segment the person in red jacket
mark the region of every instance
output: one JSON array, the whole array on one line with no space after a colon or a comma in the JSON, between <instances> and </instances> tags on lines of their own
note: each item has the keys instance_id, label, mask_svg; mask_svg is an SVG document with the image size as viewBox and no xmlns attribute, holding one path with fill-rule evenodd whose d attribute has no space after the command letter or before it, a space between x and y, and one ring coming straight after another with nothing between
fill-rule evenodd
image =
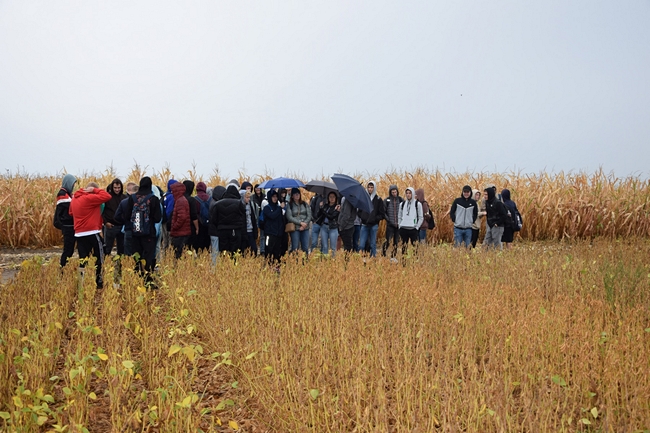
<instances>
[{"instance_id":1,"label":"person in red jacket","mask_svg":"<svg viewBox=\"0 0 650 433\"><path fill-rule=\"evenodd\" d=\"M171 243L174 249L176 259L180 259L183 249L187 244L191 234L191 227L190 204L185 196L186 186L180 182L172 185L171 189L174 199L174 207L171 218L171 226L170 233Z\"/></svg>"},{"instance_id":2,"label":"person in red jacket","mask_svg":"<svg viewBox=\"0 0 650 433\"><path fill-rule=\"evenodd\" d=\"M112 197L107 191L100 189L96 183L90 182L85 189L81 189L74 193L73 199L70 204L69 213L74 218L74 229L78 252L80 260L88 258L91 252L96 259L96 282L98 290L103 288L102 268L103 256L103 241L101 237L103 222L101 211L101 205L109 201ZM81 261L81 268L85 266L84 260Z\"/></svg>"}]
</instances>

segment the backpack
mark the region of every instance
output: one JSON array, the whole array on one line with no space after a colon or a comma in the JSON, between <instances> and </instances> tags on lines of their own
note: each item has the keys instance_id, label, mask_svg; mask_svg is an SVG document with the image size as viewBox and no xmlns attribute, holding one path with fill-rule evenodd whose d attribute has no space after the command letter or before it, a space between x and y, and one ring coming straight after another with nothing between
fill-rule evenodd
<instances>
[{"instance_id":1,"label":"backpack","mask_svg":"<svg viewBox=\"0 0 650 433\"><path fill-rule=\"evenodd\" d=\"M133 207L131 215L132 233L133 236L148 236L151 234L150 213L150 199L155 194L151 193L147 195L138 197L136 194L130 195L133 202Z\"/></svg>"},{"instance_id":2,"label":"backpack","mask_svg":"<svg viewBox=\"0 0 650 433\"><path fill-rule=\"evenodd\" d=\"M204 201L200 198L201 197L195 196L196 200L200 203L200 210L198 218L201 225L205 226L209 224L209 218L210 200Z\"/></svg>"},{"instance_id":3,"label":"backpack","mask_svg":"<svg viewBox=\"0 0 650 433\"><path fill-rule=\"evenodd\" d=\"M431 210L431 207L430 207L427 202L428 210L428 215L430 218L430 220L428 222L428 229L431 230L435 228L435 221L434 216Z\"/></svg>"}]
</instances>

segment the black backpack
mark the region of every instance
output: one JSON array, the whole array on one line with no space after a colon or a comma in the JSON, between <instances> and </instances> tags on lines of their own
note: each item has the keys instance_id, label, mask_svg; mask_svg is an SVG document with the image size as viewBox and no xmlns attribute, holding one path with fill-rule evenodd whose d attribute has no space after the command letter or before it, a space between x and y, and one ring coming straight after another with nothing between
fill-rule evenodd
<instances>
[{"instance_id":1,"label":"black backpack","mask_svg":"<svg viewBox=\"0 0 650 433\"><path fill-rule=\"evenodd\" d=\"M415 199L415 206L416 214L416 218L420 218L418 216L418 211L417 204L420 203L418 199ZM407 200L405 200L400 204L400 208L402 212L404 207L404 206L407 202ZM434 224L435 226L435 223Z\"/></svg>"},{"instance_id":2,"label":"black backpack","mask_svg":"<svg viewBox=\"0 0 650 433\"><path fill-rule=\"evenodd\" d=\"M133 202L133 207L131 215L132 235L135 236L148 236L151 234L150 211L150 199L155 194L151 193L145 196L137 196L136 194L130 195Z\"/></svg>"}]
</instances>

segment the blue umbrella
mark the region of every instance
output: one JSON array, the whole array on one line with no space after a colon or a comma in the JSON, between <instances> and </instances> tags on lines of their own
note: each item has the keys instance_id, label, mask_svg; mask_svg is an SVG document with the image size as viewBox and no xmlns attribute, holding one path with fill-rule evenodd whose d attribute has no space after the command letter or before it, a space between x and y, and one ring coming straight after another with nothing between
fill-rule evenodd
<instances>
[{"instance_id":1,"label":"blue umbrella","mask_svg":"<svg viewBox=\"0 0 650 433\"><path fill-rule=\"evenodd\" d=\"M295 188L300 188L306 186L299 180L291 178L279 177L277 178L268 180L260 184L259 187L263 189L267 189L278 188L283 189L292 188L297 187Z\"/></svg>"},{"instance_id":2,"label":"blue umbrella","mask_svg":"<svg viewBox=\"0 0 650 433\"><path fill-rule=\"evenodd\" d=\"M371 214L373 207L371 199L365 187L357 180L349 176L342 174L334 174L331 178L338 188L340 194L356 208Z\"/></svg>"}]
</instances>

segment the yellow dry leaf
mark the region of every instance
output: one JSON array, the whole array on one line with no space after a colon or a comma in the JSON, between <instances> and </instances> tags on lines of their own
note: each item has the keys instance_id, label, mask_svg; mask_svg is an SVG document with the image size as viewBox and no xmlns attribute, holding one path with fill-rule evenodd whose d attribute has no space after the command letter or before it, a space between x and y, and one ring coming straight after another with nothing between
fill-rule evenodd
<instances>
[{"instance_id":1,"label":"yellow dry leaf","mask_svg":"<svg viewBox=\"0 0 650 433\"><path fill-rule=\"evenodd\" d=\"M239 427L237 422L233 420L229 421L229 427L234 430L239 430Z\"/></svg>"},{"instance_id":2,"label":"yellow dry leaf","mask_svg":"<svg viewBox=\"0 0 650 433\"><path fill-rule=\"evenodd\" d=\"M97 398L96 394L94 392L90 392L88 395L88 398L92 400L96 400Z\"/></svg>"},{"instance_id":3,"label":"yellow dry leaf","mask_svg":"<svg viewBox=\"0 0 650 433\"><path fill-rule=\"evenodd\" d=\"M105 361L109 359L107 358L109 358L107 354L103 353L98 353L97 355L100 360Z\"/></svg>"}]
</instances>

